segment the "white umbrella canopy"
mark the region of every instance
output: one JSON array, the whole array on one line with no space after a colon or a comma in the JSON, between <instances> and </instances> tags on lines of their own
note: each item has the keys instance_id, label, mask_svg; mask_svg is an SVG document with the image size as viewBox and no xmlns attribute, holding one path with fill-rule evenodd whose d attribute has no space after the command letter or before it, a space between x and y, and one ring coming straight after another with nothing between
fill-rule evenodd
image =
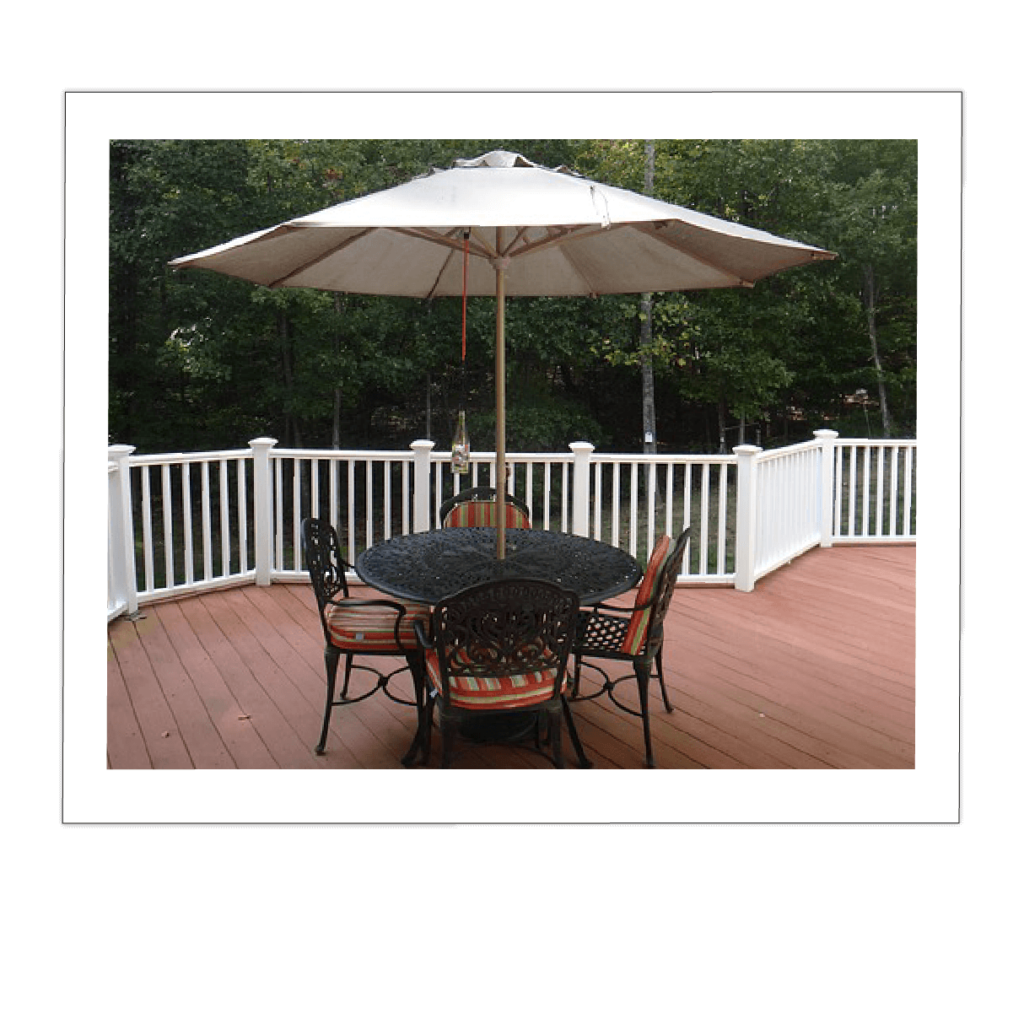
<instances>
[{"instance_id":1,"label":"white umbrella canopy","mask_svg":"<svg viewBox=\"0 0 1024 1024\"><path fill-rule=\"evenodd\" d=\"M584 296L749 286L772 273L836 255L831 252L590 180L563 168L547 169L516 153L497 150L376 193L360 197L170 262L171 267L208 269L270 287L305 287L351 293L431 298L463 295L463 237L469 231L466 294L498 298L496 334L496 484L499 504L505 500L504 395L504 296ZM504 532L499 526L498 557L504 557Z\"/></svg>"},{"instance_id":2,"label":"white umbrella canopy","mask_svg":"<svg viewBox=\"0 0 1024 1024\"><path fill-rule=\"evenodd\" d=\"M686 290L750 285L773 272L835 255L827 251L587 179L565 169L549 170L513 152L495 151L392 188L348 201L170 262L173 267L203 267L271 287L307 287L353 293L421 297L462 295L462 233L471 230L468 294L495 296L498 290L492 261L506 257L505 295L564 296Z\"/></svg>"}]
</instances>

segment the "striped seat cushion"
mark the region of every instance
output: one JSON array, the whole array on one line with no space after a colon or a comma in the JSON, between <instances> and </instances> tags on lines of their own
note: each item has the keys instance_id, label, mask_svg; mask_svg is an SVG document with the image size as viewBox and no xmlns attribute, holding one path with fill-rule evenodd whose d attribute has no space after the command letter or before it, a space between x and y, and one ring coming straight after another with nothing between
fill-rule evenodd
<instances>
[{"instance_id":1,"label":"striped seat cushion","mask_svg":"<svg viewBox=\"0 0 1024 1024\"><path fill-rule=\"evenodd\" d=\"M467 501L454 507L448 514L445 521L446 527L494 527L498 525L497 503L493 501ZM529 518L516 505L505 503L505 528L531 528Z\"/></svg>"},{"instance_id":2,"label":"striped seat cushion","mask_svg":"<svg viewBox=\"0 0 1024 1024\"><path fill-rule=\"evenodd\" d=\"M666 534L659 538L651 555L635 601L635 606L622 641L621 653L632 656L637 654L643 649L647 636L647 627L654 609L649 603L655 591L655 585L672 545L672 538Z\"/></svg>"},{"instance_id":3,"label":"striped seat cushion","mask_svg":"<svg viewBox=\"0 0 1024 1024\"><path fill-rule=\"evenodd\" d=\"M329 632L334 643L343 648L356 648L373 651L395 651L395 621L398 613L391 607L384 605L369 605L351 600L340 600L327 606L325 614ZM407 613L402 620L399 636L403 646L414 649L418 646L413 625L416 620L429 621L430 609L428 605L411 602L406 604Z\"/></svg>"},{"instance_id":4,"label":"striped seat cushion","mask_svg":"<svg viewBox=\"0 0 1024 1024\"><path fill-rule=\"evenodd\" d=\"M554 669L509 676L449 676L450 702L453 706L483 710L508 709L528 706L550 699L557 672ZM425 660L428 677L432 689L441 693L441 671L436 651L427 651ZM561 688L565 690L565 679Z\"/></svg>"}]
</instances>

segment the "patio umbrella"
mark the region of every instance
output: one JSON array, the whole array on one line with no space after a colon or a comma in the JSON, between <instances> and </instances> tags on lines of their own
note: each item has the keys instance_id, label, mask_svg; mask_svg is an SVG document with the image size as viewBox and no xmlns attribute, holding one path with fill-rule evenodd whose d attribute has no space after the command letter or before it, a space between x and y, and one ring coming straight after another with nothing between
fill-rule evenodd
<instances>
[{"instance_id":1,"label":"patio umbrella","mask_svg":"<svg viewBox=\"0 0 1024 1024\"><path fill-rule=\"evenodd\" d=\"M206 268L270 287L305 287L352 293L430 298L463 295L464 234L469 232L465 294L497 298L495 361L496 399L496 485L499 507L505 498L505 296L585 296L747 286L772 273L819 259L833 259L833 253L585 178L565 168L547 169L516 153L497 150L376 193L372 193L172 261L170 266ZM498 558L505 557L504 528L498 525Z\"/></svg>"}]
</instances>

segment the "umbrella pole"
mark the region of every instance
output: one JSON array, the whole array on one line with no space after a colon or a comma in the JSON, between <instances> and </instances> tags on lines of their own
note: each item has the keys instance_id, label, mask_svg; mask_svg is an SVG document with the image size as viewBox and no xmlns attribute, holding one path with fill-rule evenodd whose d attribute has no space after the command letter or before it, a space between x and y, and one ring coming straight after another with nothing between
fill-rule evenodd
<instances>
[{"instance_id":1,"label":"umbrella pole","mask_svg":"<svg viewBox=\"0 0 1024 1024\"><path fill-rule=\"evenodd\" d=\"M508 260L500 258L494 261L496 277L496 295L497 301L496 324L495 375L496 403L496 483L497 529L497 559L504 560L506 553L506 530L504 510L506 498L505 405L505 272Z\"/></svg>"}]
</instances>

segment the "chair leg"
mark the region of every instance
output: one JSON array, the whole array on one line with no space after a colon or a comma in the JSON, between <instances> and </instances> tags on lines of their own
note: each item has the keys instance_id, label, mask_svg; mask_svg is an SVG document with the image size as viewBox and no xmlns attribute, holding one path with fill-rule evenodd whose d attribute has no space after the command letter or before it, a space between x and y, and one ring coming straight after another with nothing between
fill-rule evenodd
<instances>
[{"instance_id":1,"label":"chair leg","mask_svg":"<svg viewBox=\"0 0 1024 1024\"><path fill-rule=\"evenodd\" d=\"M417 718L416 731L411 745L402 759L402 764L407 767L414 763L417 753L422 751L425 727L424 720L425 700L425 685L424 681L425 669L422 657L418 657L414 654L409 654L406 659L413 678Z\"/></svg>"},{"instance_id":2,"label":"chair leg","mask_svg":"<svg viewBox=\"0 0 1024 1024\"><path fill-rule=\"evenodd\" d=\"M645 766L651 768L656 767L653 755L649 716L648 701L649 670L646 664L639 661L636 665L636 673L645 744Z\"/></svg>"},{"instance_id":3,"label":"chair leg","mask_svg":"<svg viewBox=\"0 0 1024 1024\"><path fill-rule=\"evenodd\" d=\"M592 764L586 755L576 730L569 704L563 693L562 700L562 705L566 726L577 757L580 768L591 768Z\"/></svg>"},{"instance_id":4,"label":"chair leg","mask_svg":"<svg viewBox=\"0 0 1024 1024\"><path fill-rule=\"evenodd\" d=\"M341 695L341 699L345 700L347 696L354 657L353 653L347 653L346 656L344 677Z\"/></svg>"},{"instance_id":5,"label":"chair leg","mask_svg":"<svg viewBox=\"0 0 1024 1024\"><path fill-rule=\"evenodd\" d=\"M659 648L656 658L657 673L660 684L662 696L666 711L672 712L673 708L669 700L665 683L662 659L662 649Z\"/></svg>"},{"instance_id":6,"label":"chair leg","mask_svg":"<svg viewBox=\"0 0 1024 1024\"><path fill-rule=\"evenodd\" d=\"M442 744L441 767L443 769L449 768L453 757L453 746L456 729L456 725L454 719L450 716L442 713L441 717L440 726Z\"/></svg>"},{"instance_id":7,"label":"chair leg","mask_svg":"<svg viewBox=\"0 0 1024 1024\"><path fill-rule=\"evenodd\" d=\"M433 723L434 700L428 693L425 700L423 724L423 734L421 740L421 751L420 764L427 764L430 758Z\"/></svg>"},{"instance_id":8,"label":"chair leg","mask_svg":"<svg viewBox=\"0 0 1024 1024\"><path fill-rule=\"evenodd\" d=\"M315 754L322 755L325 750L330 720L333 707L339 656L340 652L331 647L325 647L325 665L327 680L327 690L325 710L320 738L315 750Z\"/></svg>"},{"instance_id":9,"label":"chair leg","mask_svg":"<svg viewBox=\"0 0 1024 1024\"><path fill-rule=\"evenodd\" d=\"M559 712L549 712L546 716L548 720L548 726L552 753L552 757L555 767L559 769L564 769L564 759L562 754L561 733L561 721L562 717Z\"/></svg>"}]
</instances>

